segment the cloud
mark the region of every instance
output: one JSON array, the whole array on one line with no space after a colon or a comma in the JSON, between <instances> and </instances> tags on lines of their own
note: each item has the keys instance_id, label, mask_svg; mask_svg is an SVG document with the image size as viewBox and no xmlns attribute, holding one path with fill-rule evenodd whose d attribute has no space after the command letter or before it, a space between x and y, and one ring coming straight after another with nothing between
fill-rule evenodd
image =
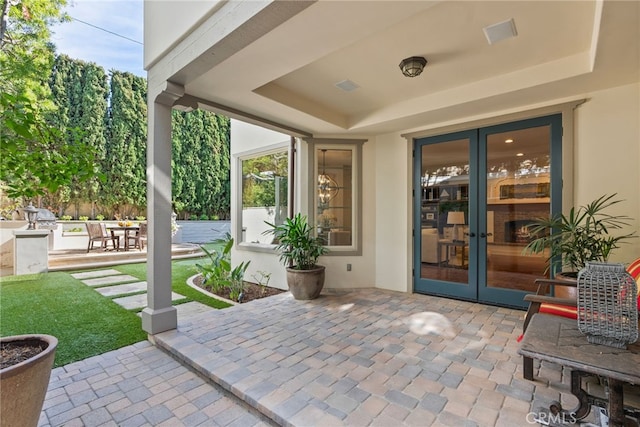
<instances>
[{"instance_id":1,"label":"cloud","mask_svg":"<svg viewBox=\"0 0 640 427\"><path fill-rule=\"evenodd\" d=\"M52 40L56 47L56 53L65 54L73 58L96 63L101 66L107 71L114 69L120 71L127 71L139 76L147 77L143 67L143 45L127 39L136 40L141 43L143 39L143 0L75 0L70 2L65 10L74 20L53 26L52 31Z\"/></svg>"}]
</instances>

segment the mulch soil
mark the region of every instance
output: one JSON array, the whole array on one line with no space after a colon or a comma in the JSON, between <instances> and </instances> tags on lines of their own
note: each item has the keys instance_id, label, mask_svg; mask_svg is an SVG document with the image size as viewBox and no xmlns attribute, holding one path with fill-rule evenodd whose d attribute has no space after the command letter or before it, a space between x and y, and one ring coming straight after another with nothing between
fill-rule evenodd
<instances>
[{"instance_id":1,"label":"mulch soil","mask_svg":"<svg viewBox=\"0 0 640 427\"><path fill-rule=\"evenodd\" d=\"M35 356L46 349L47 345L46 343L32 342L13 342L9 343L0 343L0 369L4 369L22 362L30 358Z\"/></svg>"},{"instance_id":2,"label":"mulch soil","mask_svg":"<svg viewBox=\"0 0 640 427\"><path fill-rule=\"evenodd\" d=\"M275 295L280 294L287 291L267 286L263 286L250 282L244 282L244 288L243 297L241 303L245 303L250 301ZM201 274L194 279L195 285L212 293L226 299L231 300L228 289L226 288L218 292L214 292L211 287L203 284L203 278Z\"/></svg>"}]
</instances>

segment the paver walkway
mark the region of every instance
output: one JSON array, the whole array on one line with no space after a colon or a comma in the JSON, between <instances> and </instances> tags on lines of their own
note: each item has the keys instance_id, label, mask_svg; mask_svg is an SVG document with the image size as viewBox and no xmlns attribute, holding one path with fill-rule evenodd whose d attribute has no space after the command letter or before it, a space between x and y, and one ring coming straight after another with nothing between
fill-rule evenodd
<instances>
[{"instance_id":1,"label":"paver walkway","mask_svg":"<svg viewBox=\"0 0 640 427\"><path fill-rule=\"evenodd\" d=\"M54 369L51 376L47 395L39 422L39 427L148 426L171 427L189 426L266 427L274 424L242 403L238 399L215 387L159 349L145 341L130 346Z\"/></svg>"}]
</instances>

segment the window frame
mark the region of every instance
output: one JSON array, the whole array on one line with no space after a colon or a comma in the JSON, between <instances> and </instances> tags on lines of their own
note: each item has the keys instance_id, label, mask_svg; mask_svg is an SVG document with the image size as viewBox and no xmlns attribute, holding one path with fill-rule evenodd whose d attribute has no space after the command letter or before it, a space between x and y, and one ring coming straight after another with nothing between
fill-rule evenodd
<instances>
[{"instance_id":1,"label":"window frame","mask_svg":"<svg viewBox=\"0 0 640 427\"><path fill-rule=\"evenodd\" d=\"M362 139L340 139L318 138L304 139L308 144L308 170L313 174L309 177L308 194L308 220L311 225L315 225L318 214L317 210L318 178L320 171L319 165L322 160L317 154L321 149L333 150L352 150L352 194L351 198L352 206L352 233L351 246L325 246L329 251L326 256L362 256L362 145L368 140Z\"/></svg>"},{"instance_id":2,"label":"window frame","mask_svg":"<svg viewBox=\"0 0 640 427\"><path fill-rule=\"evenodd\" d=\"M243 170L242 165L244 161L281 152L286 152L287 156L287 185L289 189L293 182L291 172L291 162L293 161L290 141L285 141L241 152L234 155L236 166L235 178L237 183L236 188L236 213L235 218L237 225L234 239L236 243L235 245L238 250L272 253L276 245L269 243L246 242L242 240L243 228ZM291 192L287 190L287 217L289 216L291 200Z\"/></svg>"}]
</instances>

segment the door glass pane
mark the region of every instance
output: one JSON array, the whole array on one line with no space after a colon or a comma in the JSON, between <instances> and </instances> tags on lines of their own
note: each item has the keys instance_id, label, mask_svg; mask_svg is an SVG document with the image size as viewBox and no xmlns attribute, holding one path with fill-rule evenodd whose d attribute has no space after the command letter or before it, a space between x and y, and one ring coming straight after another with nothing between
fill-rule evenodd
<instances>
[{"instance_id":1,"label":"door glass pane","mask_svg":"<svg viewBox=\"0 0 640 427\"><path fill-rule=\"evenodd\" d=\"M468 232L469 216L469 139L462 139L423 146L421 156L421 269L420 274L422 278L447 281L468 284L469 246Z\"/></svg>"},{"instance_id":2,"label":"door glass pane","mask_svg":"<svg viewBox=\"0 0 640 427\"><path fill-rule=\"evenodd\" d=\"M353 246L353 193L352 189L353 177L353 149L318 148L315 153L316 163L316 168L318 172L316 189L317 193L316 204L316 233L327 246Z\"/></svg>"},{"instance_id":3,"label":"door glass pane","mask_svg":"<svg viewBox=\"0 0 640 427\"><path fill-rule=\"evenodd\" d=\"M488 135L487 143L487 286L530 291L534 291L534 280L543 276L547 266L547 254L534 254L522 252L531 239L528 229L533 219L550 216L550 126L543 126Z\"/></svg>"}]
</instances>

